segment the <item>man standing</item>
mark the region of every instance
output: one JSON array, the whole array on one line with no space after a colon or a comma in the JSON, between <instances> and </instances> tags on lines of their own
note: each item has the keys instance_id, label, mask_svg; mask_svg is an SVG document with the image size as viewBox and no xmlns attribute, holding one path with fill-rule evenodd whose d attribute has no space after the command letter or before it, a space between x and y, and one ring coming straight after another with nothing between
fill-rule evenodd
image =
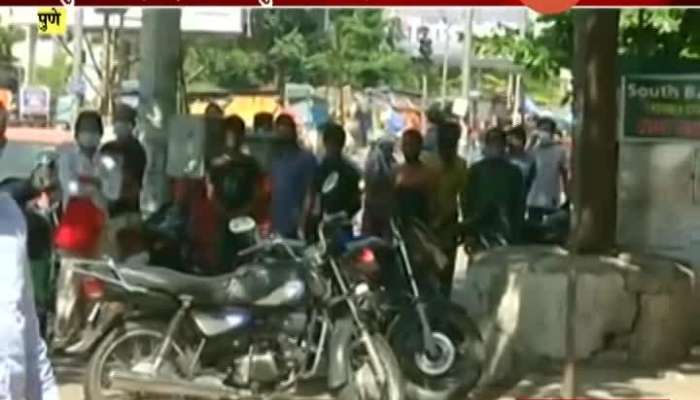
<instances>
[{"instance_id":1,"label":"man standing","mask_svg":"<svg viewBox=\"0 0 700 400\"><path fill-rule=\"evenodd\" d=\"M420 158L423 148L423 138L420 132L414 129L407 129L402 136L401 147L405 162L397 167L396 178L394 189L394 199L395 215L405 222L415 219L427 225L430 224L432 213L432 197L434 186L434 173Z\"/></svg>"},{"instance_id":2,"label":"man standing","mask_svg":"<svg viewBox=\"0 0 700 400\"><path fill-rule=\"evenodd\" d=\"M433 167L437 174L437 190L435 194L432 227L440 241L440 245L448 259L447 267L442 273L441 279L444 293L449 298L453 279L457 245L457 236L455 230L459 217L458 205L460 194L467 183L467 166L465 160L459 157L457 153L461 130L460 125L454 122L444 122L437 126L436 140L437 144L437 156L426 154L427 163Z\"/></svg>"},{"instance_id":3,"label":"man standing","mask_svg":"<svg viewBox=\"0 0 700 400\"><path fill-rule=\"evenodd\" d=\"M368 155L364 167L364 179L365 183L364 204L362 219L362 234L369 236L377 236L387 239L391 237L390 221L394 199L393 187L395 180L395 172L396 160L394 156L395 148L395 141L392 135L386 135L378 140L373 146Z\"/></svg>"},{"instance_id":4,"label":"man standing","mask_svg":"<svg viewBox=\"0 0 700 400\"><path fill-rule=\"evenodd\" d=\"M472 239L479 239L503 244L517 242L520 238L525 211L524 184L520 170L506 158L506 136L504 132L498 129L491 129L484 136L484 158L469 169L469 178L462 196L464 200L462 205L463 217L467 230L467 234Z\"/></svg>"},{"instance_id":5,"label":"man standing","mask_svg":"<svg viewBox=\"0 0 700 400\"><path fill-rule=\"evenodd\" d=\"M47 356L46 346L39 334L39 326L33 298L26 248L27 230L23 214L13 199L8 194L0 194L0 263L4 266L0 270L0 344L0 398L5 399L48 400L58 400L58 390L51 365ZM0 106L0 157L6 145L5 133L7 121L7 111Z\"/></svg>"},{"instance_id":6,"label":"man standing","mask_svg":"<svg viewBox=\"0 0 700 400\"><path fill-rule=\"evenodd\" d=\"M212 161L209 170L209 181L213 194L210 198L216 203L218 210L217 214L222 215L223 223L219 225L217 234L221 239L219 249L219 266L224 269L221 272L228 272L233 268L237 252L242 249L235 236L228 231L228 221L233 218L253 215L254 201L257 195L260 172L260 167L255 159L242 151L246 132L244 121L237 115L227 117L224 121L225 153Z\"/></svg>"},{"instance_id":7,"label":"man standing","mask_svg":"<svg viewBox=\"0 0 700 400\"><path fill-rule=\"evenodd\" d=\"M508 146L508 156L511 162L521 170L525 185L525 195L529 194L531 187L536 175L536 165L535 160L525 149L527 138L526 130L521 126L517 126L507 132Z\"/></svg>"},{"instance_id":8,"label":"man standing","mask_svg":"<svg viewBox=\"0 0 700 400\"><path fill-rule=\"evenodd\" d=\"M120 199L114 203L111 212L116 215L124 211L140 213L140 198L146 166L147 159L144 147L134 135L136 124L136 110L125 104L120 104L115 111L113 127L117 139L104 145L100 153L116 156L122 158L122 187Z\"/></svg>"},{"instance_id":9,"label":"man standing","mask_svg":"<svg viewBox=\"0 0 700 400\"><path fill-rule=\"evenodd\" d=\"M556 123L550 119L544 119L538 120L537 131L538 141L532 152L536 165L537 172L527 199L528 213L528 218L538 223L546 215L557 209L561 204L562 193L568 197L568 166L567 153L564 147L555 141Z\"/></svg>"},{"instance_id":10,"label":"man standing","mask_svg":"<svg viewBox=\"0 0 700 400\"><path fill-rule=\"evenodd\" d=\"M282 113L275 122L275 128L277 136L281 142L280 154L272 162L270 169L272 192L271 206L272 230L285 237L292 238L303 238L310 213L313 207L313 184L317 166L317 161L313 154L300 146L296 124L291 116Z\"/></svg>"},{"instance_id":11,"label":"man standing","mask_svg":"<svg viewBox=\"0 0 700 400\"><path fill-rule=\"evenodd\" d=\"M350 219L361 209L361 195L359 187L360 174L357 168L347 159L343 155L346 138L346 132L341 126L335 123L328 123L325 127L323 133L323 140L325 151L325 156L320 164L315 186L315 191L320 195L324 181L333 172L338 173L339 177L337 188L327 195L321 195L321 212L331 214L344 211Z\"/></svg>"}]
</instances>

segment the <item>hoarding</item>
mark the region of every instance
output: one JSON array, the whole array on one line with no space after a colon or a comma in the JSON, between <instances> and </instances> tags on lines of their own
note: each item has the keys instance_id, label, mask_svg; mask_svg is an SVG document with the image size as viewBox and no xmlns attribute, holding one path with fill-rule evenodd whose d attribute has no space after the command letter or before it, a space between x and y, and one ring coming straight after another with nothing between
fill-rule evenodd
<instances>
[{"instance_id":1,"label":"hoarding","mask_svg":"<svg viewBox=\"0 0 700 400\"><path fill-rule=\"evenodd\" d=\"M623 78L622 89L622 139L652 139L656 140L675 139L700 139L700 75L631 75Z\"/></svg>"}]
</instances>

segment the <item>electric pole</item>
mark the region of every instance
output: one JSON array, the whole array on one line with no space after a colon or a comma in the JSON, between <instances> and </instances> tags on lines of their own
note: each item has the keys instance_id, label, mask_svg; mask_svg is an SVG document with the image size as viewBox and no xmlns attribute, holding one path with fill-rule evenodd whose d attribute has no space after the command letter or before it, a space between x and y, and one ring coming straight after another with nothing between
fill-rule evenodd
<instances>
[{"instance_id":1,"label":"electric pole","mask_svg":"<svg viewBox=\"0 0 700 400\"><path fill-rule=\"evenodd\" d=\"M441 98L442 106L446 105L447 97L447 90L448 68L448 64L450 45L450 27L451 27L446 18L443 19L446 29L446 36L444 48L442 71L442 79Z\"/></svg>"},{"instance_id":2,"label":"electric pole","mask_svg":"<svg viewBox=\"0 0 700 400\"><path fill-rule=\"evenodd\" d=\"M472 53L472 30L474 15L474 9L470 7L465 9L464 17L465 21L463 47L462 83L462 96L467 102L469 98L470 84L471 61Z\"/></svg>"},{"instance_id":3,"label":"electric pole","mask_svg":"<svg viewBox=\"0 0 700 400\"><path fill-rule=\"evenodd\" d=\"M83 84L82 68L83 58L82 46L83 38L83 8L75 7L75 22L73 28L73 68L72 73L71 88L75 96L74 108L75 106L74 115L76 116L83 103L85 86Z\"/></svg>"}]
</instances>

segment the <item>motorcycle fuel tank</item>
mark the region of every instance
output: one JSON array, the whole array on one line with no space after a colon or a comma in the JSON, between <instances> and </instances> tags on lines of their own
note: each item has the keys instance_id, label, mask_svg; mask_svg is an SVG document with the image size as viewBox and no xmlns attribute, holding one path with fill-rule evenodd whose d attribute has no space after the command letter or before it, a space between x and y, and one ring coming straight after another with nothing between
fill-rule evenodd
<instances>
[{"instance_id":1,"label":"motorcycle fuel tank","mask_svg":"<svg viewBox=\"0 0 700 400\"><path fill-rule=\"evenodd\" d=\"M229 307L216 310L192 310L193 319L203 334L208 337L217 336L228 332L246 327L252 322L253 318L252 312L243 308L233 307Z\"/></svg>"}]
</instances>

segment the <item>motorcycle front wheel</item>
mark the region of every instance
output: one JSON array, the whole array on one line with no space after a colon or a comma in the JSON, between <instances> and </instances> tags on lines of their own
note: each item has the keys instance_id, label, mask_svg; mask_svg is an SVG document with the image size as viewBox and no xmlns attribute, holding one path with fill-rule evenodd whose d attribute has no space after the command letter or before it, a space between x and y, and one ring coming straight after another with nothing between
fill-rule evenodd
<instances>
[{"instance_id":1,"label":"motorcycle front wheel","mask_svg":"<svg viewBox=\"0 0 700 400\"><path fill-rule=\"evenodd\" d=\"M477 384L481 376L483 357L483 347L481 337L476 327L463 309L456 305L451 305L445 319L442 314L432 313L429 318L433 336L439 350L438 355L432 357L426 354L420 334L422 332L420 323L417 318L406 318L406 315L400 316L391 325L387 334L391 347L397 355L405 377L408 397L418 400L444 400L463 399ZM409 338L407 332L413 333Z\"/></svg>"},{"instance_id":2,"label":"motorcycle front wheel","mask_svg":"<svg viewBox=\"0 0 700 400\"><path fill-rule=\"evenodd\" d=\"M373 369L364 343L358 338L351 343L350 356L349 360L351 373L348 382L334 397L340 400L405 400L405 382L395 354L384 337L377 335L372 335L371 339L379 359L384 377L383 382L378 379L378 375Z\"/></svg>"}]
</instances>

